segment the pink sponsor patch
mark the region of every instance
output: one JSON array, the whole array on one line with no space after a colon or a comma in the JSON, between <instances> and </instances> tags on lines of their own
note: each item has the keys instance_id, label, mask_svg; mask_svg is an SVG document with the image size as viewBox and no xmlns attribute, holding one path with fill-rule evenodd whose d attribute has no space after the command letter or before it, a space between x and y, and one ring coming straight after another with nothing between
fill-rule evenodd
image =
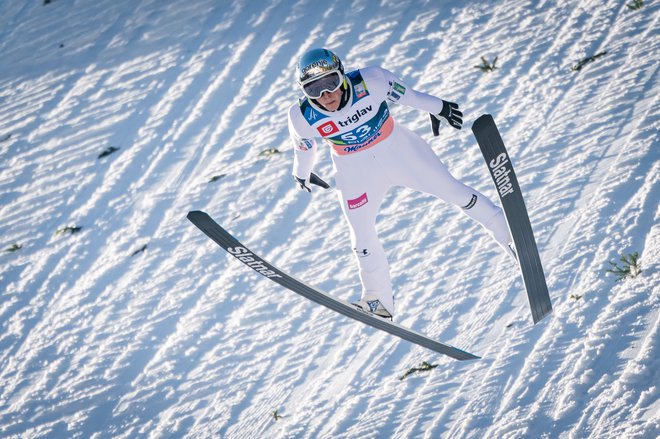
<instances>
[{"instance_id":1,"label":"pink sponsor patch","mask_svg":"<svg viewBox=\"0 0 660 439\"><path fill-rule=\"evenodd\" d=\"M359 208L368 203L367 193L362 194L362 195L355 199L349 200L347 201L349 210L350 209L355 209Z\"/></svg>"}]
</instances>

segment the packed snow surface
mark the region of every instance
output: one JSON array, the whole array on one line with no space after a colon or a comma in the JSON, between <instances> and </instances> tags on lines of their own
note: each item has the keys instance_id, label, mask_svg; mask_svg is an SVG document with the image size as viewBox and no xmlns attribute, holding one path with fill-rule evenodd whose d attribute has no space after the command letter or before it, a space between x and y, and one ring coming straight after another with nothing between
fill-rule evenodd
<instances>
[{"instance_id":1,"label":"packed snow surface","mask_svg":"<svg viewBox=\"0 0 660 439\"><path fill-rule=\"evenodd\" d=\"M660 2L648 0L637 10L633 1L344 1L89 0L3 1L0 8L0 437L58 438L211 437L234 438L657 438L660 434L660 255L659 32ZM478 225L444 202L403 188L388 193L377 226L391 263L398 323L483 357L459 363L333 313L255 274L223 251L185 219L189 210L204 210L255 252L303 281L348 301L359 297L359 282L346 226L333 190L300 191L290 175L293 154L286 127L286 110L299 96L292 73L298 55L319 45L335 50L349 69L376 64L395 72L414 88L459 103L466 116L462 132L444 125L439 138L433 138L427 113L393 106L394 117L426 138L454 175L496 200L496 192L469 126L481 113L493 114L517 170L544 266L555 311L535 326L516 266ZM606 271L623 256L637 253L641 274L620 281ZM333 184L329 151L324 147L315 171ZM438 367L400 378L423 361Z\"/></svg>"}]
</instances>

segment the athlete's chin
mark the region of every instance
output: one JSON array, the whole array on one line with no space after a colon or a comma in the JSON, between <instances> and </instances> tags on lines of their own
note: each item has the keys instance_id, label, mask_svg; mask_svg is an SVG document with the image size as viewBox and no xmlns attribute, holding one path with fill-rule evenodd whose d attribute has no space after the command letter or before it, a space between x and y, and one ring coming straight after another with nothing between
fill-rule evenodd
<instances>
[{"instance_id":1,"label":"athlete's chin","mask_svg":"<svg viewBox=\"0 0 660 439\"><path fill-rule=\"evenodd\" d=\"M339 105L339 102L337 101L332 101L322 105L328 110L331 111L336 111Z\"/></svg>"}]
</instances>

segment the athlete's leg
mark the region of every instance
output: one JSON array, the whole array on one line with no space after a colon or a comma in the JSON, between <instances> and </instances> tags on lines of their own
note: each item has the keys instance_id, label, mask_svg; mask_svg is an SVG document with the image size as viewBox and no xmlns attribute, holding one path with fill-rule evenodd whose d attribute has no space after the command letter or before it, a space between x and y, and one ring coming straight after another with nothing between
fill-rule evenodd
<instances>
[{"instance_id":1,"label":"athlete's leg","mask_svg":"<svg viewBox=\"0 0 660 439\"><path fill-rule=\"evenodd\" d=\"M493 237L500 246L509 254L514 256L508 244L512 241L502 209L492 203L492 201L478 191L466 185L453 177L447 168L423 139L400 125L397 135L400 143L392 150L397 152L395 161L390 172L395 172L394 180L398 183L413 189L428 193L457 206L468 216L480 223Z\"/></svg>"},{"instance_id":2,"label":"athlete's leg","mask_svg":"<svg viewBox=\"0 0 660 439\"><path fill-rule=\"evenodd\" d=\"M374 295L389 312L393 314L393 295L389 267L384 249L378 237L375 226L378 210L390 185L382 172L377 166L372 157L355 157L350 164L335 161L336 174L335 178L342 210L349 225L352 247L357 261L362 288L362 296Z\"/></svg>"}]
</instances>

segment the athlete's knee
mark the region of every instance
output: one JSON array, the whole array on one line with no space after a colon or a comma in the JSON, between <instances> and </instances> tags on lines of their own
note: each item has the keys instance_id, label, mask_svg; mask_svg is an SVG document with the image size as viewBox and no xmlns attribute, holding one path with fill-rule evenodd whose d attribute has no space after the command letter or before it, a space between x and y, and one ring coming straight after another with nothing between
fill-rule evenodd
<instances>
[{"instance_id":1,"label":"athlete's knee","mask_svg":"<svg viewBox=\"0 0 660 439\"><path fill-rule=\"evenodd\" d=\"M495 205L487 198L478 192L475 191L470 194L470 198L468 202L460 206L464 213L487 227L493 221L501 214L501 209Z\"/></svg>"},{"instance_id":2,"label":"athlete's knee","mask_svg":"<svg viewBox=\"0 0 660 439\"><path fill-rule=\"evenodd\" d=\"M381 243L377 241L370 240L368 241L360 241L356 242L353 246L353 250L358 260L368 260L379 259L384 256L384 251L383 247Z\"/></svg>"}]
</instances>

